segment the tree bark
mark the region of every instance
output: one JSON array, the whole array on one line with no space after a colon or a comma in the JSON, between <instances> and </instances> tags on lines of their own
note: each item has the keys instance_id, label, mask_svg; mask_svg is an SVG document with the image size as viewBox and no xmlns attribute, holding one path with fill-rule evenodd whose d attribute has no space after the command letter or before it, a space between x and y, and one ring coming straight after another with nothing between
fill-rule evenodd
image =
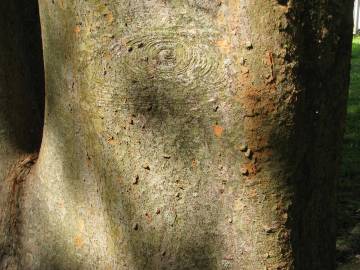
<instances>
[{"instance_id":1,"label":"tree bark","mask_svg":"<svg viewBox=\"0 0 360 270\"><path fill-rule=\"evenodd\" d=\"M304 1L190 0L186 1L142 0L107 1L39 0L44 55L46 92L44 133L38 160L24 183L19 205L22 215L17 242L18 269L268 269L330 270L335 268L335 183L342 137L348 84L352 29L352 1L308 0Z\"/></svg>"}]
</instances>

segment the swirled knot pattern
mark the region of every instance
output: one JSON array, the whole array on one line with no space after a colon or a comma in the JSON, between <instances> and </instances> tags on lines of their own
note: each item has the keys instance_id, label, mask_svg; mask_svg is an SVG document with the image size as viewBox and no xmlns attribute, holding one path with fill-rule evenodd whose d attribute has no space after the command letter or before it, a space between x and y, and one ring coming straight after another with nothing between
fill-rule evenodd
<instances>
[{"instance_id":1,"label":"swirled knot pattern","mask_svg":"<svg viewBox=\"0 0 360 270\"><path fill-rule=\"evenodd\" d=\"M154 32L146 34L141 34L126 38L122 45L118 46L116 55L120 57L126 73L132 77L145 80L151 79L157 81L175 82L186 88L191 89L197 87L204 87L208 89L223 87L226 85L226 77L223 58L219 52L209 39L204 39L191 33L178 33L171 31L166 31L162 32Z\"/></svg>"}]
</instances>

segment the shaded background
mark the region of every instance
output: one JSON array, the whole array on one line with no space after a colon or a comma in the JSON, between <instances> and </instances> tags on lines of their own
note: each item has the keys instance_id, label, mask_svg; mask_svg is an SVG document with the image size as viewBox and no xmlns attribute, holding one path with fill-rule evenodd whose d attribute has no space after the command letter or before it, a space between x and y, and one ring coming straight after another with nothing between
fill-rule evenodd
<instances>
[{"instance_id":1,"label":"shaded background","mask_svg":"<svg viewBox=\"0 0 360 270\"><path fill-rule=\"evenodd\" d=\"M40 26L37 0L2 0L0 3L0 23L1 29L0 44L0 119L2 136L6 136L15 149L25 152L32 152L38 150L41 140L43 121L44 95L44 75L41 38Z\"/></svg>"},{"instance_id":2,"label":"shaded background","mask_svg":"<svg viewBox=\"0 0 360 270\"><path fill-rule=\"evenodd\" d=\"M339 180L338 201L338 220L337 224L338 228L337 247L337 259L342 269L360 269L360 36L354 36L352 56L351 80L348 103L346 128L344 140L344 145L342 167L342 173Z\"/></svg>"}]
</instances>

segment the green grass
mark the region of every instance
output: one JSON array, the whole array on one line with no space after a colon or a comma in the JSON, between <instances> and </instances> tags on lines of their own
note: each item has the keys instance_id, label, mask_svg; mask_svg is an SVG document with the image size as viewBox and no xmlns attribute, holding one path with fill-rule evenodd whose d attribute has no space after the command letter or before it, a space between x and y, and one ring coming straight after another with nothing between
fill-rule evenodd
<instances>
[{"instance_id":1,"label":"green grass","mask_svg":"<svg viewBox=\"0 0 360 270\"><path fill-rule=\"evenodd\" d=\"M360 36L355 36L353 40L350 78L351 76L347 111L346 128L344 138L344 144L342 166L342 171L339 183L339 203L338 226L339 230L347 230L359 221L351 218L358 209L360 209Z\"/></svg>"},{"instance_id":2,"label":"green grass","mask_svg":"<svg viewBox=\"0 0 360 270\"><path fill-rule=\"evenodd\" d=\"M351 80L349 92L349 97L348 101L346 130L344 140L343 167L342 165L343 171L342 175L346 178L350 178L349 183L351 187L354 179L359 179L360 175L360 36L356 36L353 40L353 45L351 75ZM355 183L358 184L358 181Z\"/></svg>"},{"instance_id":3,"label":"green grass","mask_svg":"<svg viewBox=\"0 0 360 270\"><path fill-rule=\"evenodd\" d=\"M338 251L338 261L346 264L340 264L339 270L352 269L360 269L359 260L353 255L360 254L360 243L359 236L355 236L349 232L360 222L360 35L353 38L352 54L351 79L349 93L347 112L346 128L345 132L342 167L342 172L339 180L337 225L338 231L338 243L343 243L340 245L347 247L347 252Z\"/></svg>"}]
</instances>

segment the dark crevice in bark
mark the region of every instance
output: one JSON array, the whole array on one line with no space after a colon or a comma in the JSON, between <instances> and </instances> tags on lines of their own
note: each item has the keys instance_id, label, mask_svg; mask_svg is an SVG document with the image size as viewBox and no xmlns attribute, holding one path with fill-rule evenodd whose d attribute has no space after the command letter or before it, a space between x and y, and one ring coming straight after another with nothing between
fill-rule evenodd
<instances>
[{"instance_id":1,"label":"dark crevice in bark","mask_svg":"<svg viewBox=\"0 0 360 270\"><path fill-rule=\"evenodd\" d=\"M3 218L2 222L5 226L6 241L2 245L0 251L0 269L19 269L19 254L21 229L22 218L21 207L21 203L23 192L23 184L26 180L26 179L37 159L37 154L26 154L19 159L11 168L5 180L4 180L8 189L9 194L6 205L3 209L2 218Z\"/></svg>"},{"instance_id":2,"label":"dark crevice in bark","mask_svg":"<svg viewBox=\"0 0 360 270\"><path fill-rule=\"evenodd\" d=\"M280 5L284 5L284 6L288 4L289 0L278 0L278 2Z\"/></svg>"},{"instance_id":3,"label":"dark crevice in bark","mask_svg":"<svg viewBox=\"0 0 360 270\"><path fill-rule=\"evenodd\" d=\"M1 14L0 23L1 27L0 44L0 102L1 106L0 111L1 122L5 124L2 131L7 136L12 145L13 145L22 152L32 153L38 150L41 144L43 123L44 107L44 74L40 22L38 8L38 4L36 0L5 0L0 2L0 10Z\"/></svg>"}]
</instances>

